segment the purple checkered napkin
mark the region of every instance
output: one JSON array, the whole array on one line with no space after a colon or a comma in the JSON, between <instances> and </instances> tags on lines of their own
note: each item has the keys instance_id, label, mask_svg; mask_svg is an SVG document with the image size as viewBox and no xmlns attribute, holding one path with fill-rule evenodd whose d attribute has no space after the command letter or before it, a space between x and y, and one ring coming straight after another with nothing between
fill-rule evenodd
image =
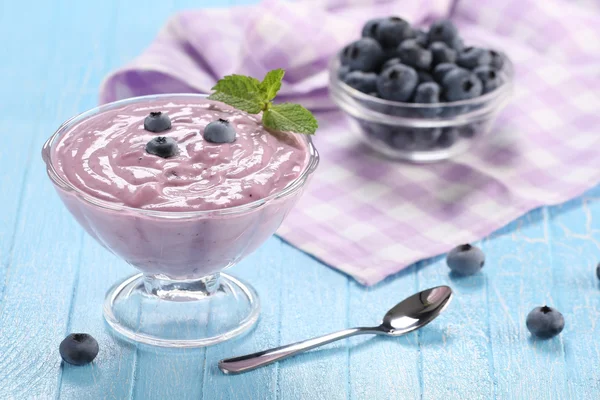
<instances>
[{"instance_id":1,"label":"purple checkered napkin","mask_svg":"<svg viewBox=\"0 0 600 400\"><path fill-rule=\"evenodd\" d=\"M287 69L281 100L299 102L316 112L321 126L315 138L323 163L300 201L278 233L287 241L367 285L373 284L419 260L443 253L457 244L476 241L535 207L564 202L600 182L600 73L600 9L562 0L461 0L454 4L449 0L362 1L346 0L283 2L272 0L250 7L186 11L172 17L149 48L133 62L110 75L101 89L102 103L136 95L175 92L208 92L218 78L235 72L260 77L273 68ZM446 16L451 12L467 43L471 38L507 52L516 66L516 90L512 104L500 115L489 142L449 162L423 166L383 161L364 149L350 131L343 115L335 110L327 94L327 61L346 43L356 39L366 18L398 14L415 23Z\"/></svg>"}]
</instances>

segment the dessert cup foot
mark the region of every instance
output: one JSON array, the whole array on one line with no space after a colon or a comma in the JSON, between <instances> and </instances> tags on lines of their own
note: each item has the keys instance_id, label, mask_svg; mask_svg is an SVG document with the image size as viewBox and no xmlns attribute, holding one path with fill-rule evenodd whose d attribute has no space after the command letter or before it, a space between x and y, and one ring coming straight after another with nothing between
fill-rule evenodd
<instances>
[{"instance_id":1,"label":"dessert cup foot","mask_svg":"<svg viewBox=\"0 0 600 400\"><path fill-rule=\"evenodd\" d=\"M108 324L117 332L132 341L156 346L182 348L210 346L228 340L245 332L257 322L260 306L258 295L252 287L227 274L218 273L203 278L192 280L172 280L160 275L151 275L137 274L114 285L107 293L104 304L104 316Z\"/></svg>"}]
</instances>

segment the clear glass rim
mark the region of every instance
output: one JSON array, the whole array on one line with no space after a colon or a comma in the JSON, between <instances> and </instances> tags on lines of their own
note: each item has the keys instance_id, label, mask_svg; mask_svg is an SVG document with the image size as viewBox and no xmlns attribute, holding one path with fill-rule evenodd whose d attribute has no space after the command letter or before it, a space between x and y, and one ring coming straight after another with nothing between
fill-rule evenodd
<instances>
[{"instance_id":1,"label":"clear glass rim","mask_svg":"<svg viewBox=\"0 0 600 400\"><path fill-rule=\"evenodd\" d=\"M443 108L462 106L474 105L502 98L510 93L514 79L514 67L511 61L504 52L496 49L490 49L504 56L505 64L505 74L508 79L503 85L487 94L471 99L452 102L426 103L416 103L400 102L382 99L375 97L369 95L351 87L339 79L337 72L338 68L341 64L340 59L341 51L336 54L329 62L329 66L330 86L339 88L347 95L355 99L376 104L400 108L416 109Z\"/></svg>"},{"instance_id":2,"label":"clear glass rim","mask_svg":"<svg viewBox=\"0 0 600 400\"><path fill-rule=\"evenodd\" d=\"M57 187L75 195L80 199L94 206L115 211L135 213L150 216L174 219L199 217L209 215L213 216L237 214L242 214L261 207L268 203L291 195L303 187L310 176L317 168L319 161L319 155L309 135L297 134L306 144L309 154L309 159L304 169L299 176L284 188L264 198L237 206L219 209L186 211L173 211L151 210L132 207L99 199L79 189L58 174L53 164L52 157L52 147L65 132L79 122L95 114L125 105L152 100L181 97L186 98L206 99L206 94L173 93L169 94L161 94L133 97L101 105L78 114L64 122L44 144L42 150L42 158L45 163L48 176Z\"/></svg>"}]
</instances>

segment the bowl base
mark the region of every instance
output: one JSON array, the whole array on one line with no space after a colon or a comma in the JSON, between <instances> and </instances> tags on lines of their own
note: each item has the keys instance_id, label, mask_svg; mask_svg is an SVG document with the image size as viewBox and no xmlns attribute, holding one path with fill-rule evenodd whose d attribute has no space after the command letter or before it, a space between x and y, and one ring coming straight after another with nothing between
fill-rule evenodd
<instances>
[{"instance_id":1,"label":"bowl base","mask_svg":"<svg viewBox=\"0 0 600 400\"><path fill-rule=\"evenodd\" d=\"M221 273L197 280L176 281L138 274L114 285L107 293L103 308L105 320L118 333L132 341L156 346L180 348L201 347L212 345L228 340L245 332L257 322L260 306L258 295L252 287L229 275Z\"/></svg>"}]
</instances>

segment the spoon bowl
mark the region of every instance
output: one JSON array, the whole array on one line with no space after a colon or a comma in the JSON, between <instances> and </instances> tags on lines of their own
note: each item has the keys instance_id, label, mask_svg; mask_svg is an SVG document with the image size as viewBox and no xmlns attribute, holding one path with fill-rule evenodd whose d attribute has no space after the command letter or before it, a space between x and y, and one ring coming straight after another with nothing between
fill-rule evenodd
<instances>
[{"instance_id":1,"label":"spoon bowl","mask_svg":"<svg viewBox=\"0 0 600 400\"><path fill-rule=\"evenodd\" d=\"M403 300L388 311L385 315L379 328L383 333L393 336L399 336L420 328L426 325L436 318L448 305L452 297L452 291L450 287L446 286L438 286L415 294Z\"/></svg>"}]
</instances>

